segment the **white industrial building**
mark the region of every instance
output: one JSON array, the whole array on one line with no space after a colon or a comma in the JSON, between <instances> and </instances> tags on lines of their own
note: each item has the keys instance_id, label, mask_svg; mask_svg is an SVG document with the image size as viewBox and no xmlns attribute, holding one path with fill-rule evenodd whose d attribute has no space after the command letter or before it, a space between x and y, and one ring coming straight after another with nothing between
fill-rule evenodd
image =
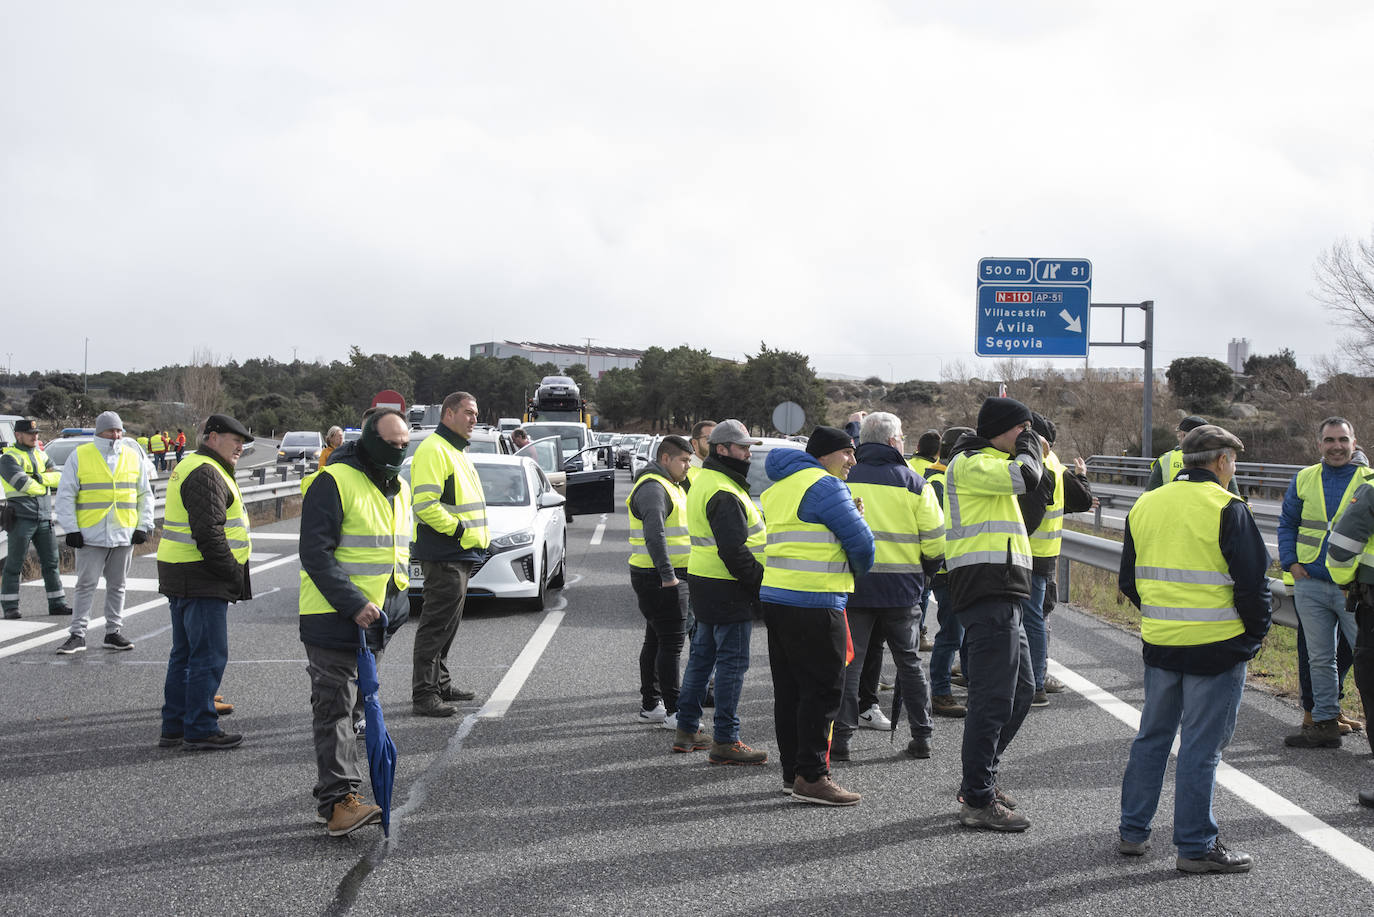
<instances>
[{"instance_id":1,"label":"white industrial building","mask_svg":"<svg viewBox=\"0 0 1374 917\"><path fill-rule=\"evenodd\" d=\"M561 370L576 364L584 365L594 380L606 371L615 368L632 369L638 366L644 351L593 345L581 346L532 342L492 341L470 345L470 358L483 356L501 358L522 357L536 364L552 362Z\"/></svg>"}]
</instances>

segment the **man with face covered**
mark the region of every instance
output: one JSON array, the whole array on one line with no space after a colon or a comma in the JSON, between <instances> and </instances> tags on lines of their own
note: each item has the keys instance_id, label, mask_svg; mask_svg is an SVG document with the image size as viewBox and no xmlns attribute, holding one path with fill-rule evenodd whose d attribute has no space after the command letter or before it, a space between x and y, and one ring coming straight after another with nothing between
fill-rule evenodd
<instances>
[{"instance_id":1,"label":"man with face covered","mask_svg":"<svg viewBox=\"0 0 1374 917\"><path fill-rule=\"evenodd\" d=\"M446 661L460 623L469 580L474 565L483 559L490 540L484 492L476 471L465 452L478 417L476 397L466 392L455 392L444 398L439 426L418 447L411 466L411 494L415 518L415 540L411 554L421 565L425 579L423 613L416 632L413 650L412 700L414 713L421 716L448 717L458 712L451 702L473 700L474 693L452 685Z\"/></svg>"},{"instance_id":2,"label":"man with face covered","mask_svg":"<svg viewBox=\"0 0 1374 917\"><path fill-rule=\"evenodd\" d=\"M307 653L313 715L313 733L318 778L314 790L318 822L325 823L330 836L343 836L363 826L380 822L381 808L364 802L359 791L365 773L353 734L359 628L365 629L369 646L379 658L388 640L406 619L410 531L410 492L398 478L410 434L405 420L397 410L385 409L367 418L357 447L326 466L306 493L301 509L299 631Z\"/></svg>"}]
</instances>

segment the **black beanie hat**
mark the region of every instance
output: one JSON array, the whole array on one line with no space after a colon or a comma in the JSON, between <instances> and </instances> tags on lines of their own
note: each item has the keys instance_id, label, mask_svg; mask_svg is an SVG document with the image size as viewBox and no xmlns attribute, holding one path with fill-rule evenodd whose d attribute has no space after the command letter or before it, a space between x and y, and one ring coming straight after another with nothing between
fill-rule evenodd
<instances>
[{"instance_id":1,"label":"black beanie hat","mask_svg":"<svg viewBox=\"0 0 1374 917\"><path fill-rule=\"evenodd\" d=\"M1209 424L1209 421L1198 415L1190 415L1183 418L1179 423L1177 427L1179 431L1187 433L1201 426Z\"/></svg>"},{"instance_id":2,"label":"black beanie hat","mask_svg":"<svg viewBox=\"0 0 1374 917\"><path fill-rule=\"evenodd\" d=\"M1053 445L1056 439L1057 430L1052 421L1037 412L1032 412L1031 416L1032 430L1042 437L1049 443Z\"/></svg>"},{"instance_id":3,"label":"black beanie hat","mask_svg":"<svg viewBox=\"0 0 1374 917\"><path fill-rule=\"evenodd\" d=\"M817 426L812 432L808 440L805 451L809 454L818 458L832 452L848 448L854 448L854 443L851 437L842 430L828 426Z\"/></svg>"},{"instance_id":4,"label":"black beanie hat","mask_svg":"<svg viewBox=\"0 0 1374 917\"><path fill-rule=\"evenodd\" d=\"M978 436L989 440L1004 433L1018 425L1032 420L1031 412L1028 407L1015 399L1003 397L989 397L983 403L978 414L976 430Z\"/></svg>"}]
</instances>

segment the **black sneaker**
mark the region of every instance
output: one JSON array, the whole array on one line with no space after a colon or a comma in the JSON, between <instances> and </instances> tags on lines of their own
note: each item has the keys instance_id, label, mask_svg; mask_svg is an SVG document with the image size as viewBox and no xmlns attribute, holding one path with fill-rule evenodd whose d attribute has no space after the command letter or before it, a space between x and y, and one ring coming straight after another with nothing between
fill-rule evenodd
<instances>
[{"instance_id":1,"label":"black sneaker","mask_svg":"<svg viewBox=\"0 0 1374 917\"><path fill-rule=\"evenodd\" d=\"M1215 840L1212 846L1202 858L1190 859L1179 856L1176 860L1176 867L1179 871L1198 874L1214 872L1227 873L1248 872L1254 863L1250 854L1228 851L1219 840Z\"/></svg>"},{"instance_id":2,"label":"black sneaker","mask_svg":"<svg viewBox=\"0 0 1374 917\"><path fill-rule=\"evenodd\" d=\"M86 651L87 647L85 637L74 635L69 636L65 642L59 646L56 652L57 654L68 655Z\"/></svg>"},{"instance_id":3,"label":"black sneaker","mask_svg":"<svg viewBox=\"0 0 1374 917\"><path fill-rule=\"evenodd\" d=\"M3 613L4 620L17 620L21 619L20 613L16 610L5 609Z\"/></svg>"},{"instance_id":4,"label":"black sneaker","mask_svg":"<svg viewBox=\"0 0 1374 917\"><path fill-rule=\"evenodd\" d=\"M173 748L181 746L183 742L183 736L179 734L173 735L165 734L161 734L158 741L158 748Z\"/></svg>"},{"instance_id":5,"label":"black sneaker","mask_svg":"<svg viewBox=\"0 0 1374 917\"><path fill-rule=\"evenodd\" d=\"M183 738L182 743L184 748L191 750L224 750L234 748L242 743L244 737L240 734L226 734L222 730L200 739L189 739Z\"/></svg>"},{"instance_id":6,"label":"black sneaker","mask_svg":"<svg viewBox=\"0 0 1374 917\"><path fill-rule=\"evenodd\" d=\"M463 702L475 700L475 692L459 689L451 686L447 688L442 689L439 696L442 701L449 702Z\"/></svg>"},{"instance_id":7,"label":"black sneaker","mask_svg":"<svg viewBox=\"0 0 1374 917\"><path fill-rule=\"evenodd\" d=\"M120 651L125 651L134 649L134 644L126 638L120 633L108 633L104 638L103 645L106 649Z\"/></svg>"},{"instance_id":8,"label":"black sneaker","mask_svg":"<svg viewBox=\"0 0 1374 917\"><path fill-rule=\"evenodd\" d=\"M905 751L908 756L917 759L926 759L930 757L932 749L931 741L929 737L915 737L910 740Z\"/></svg>"},{"instance_id":9,"label":"black sneaker","mask_svg":"<svg viewBox=\"0 0 1374 917\"><path fill-rule=\"evenodd\" d=\"M50 606L48 610L48 615L53 616L71 616L73 612L71 607L64 603L54 606Z\"/></svg>"}]
</instances>

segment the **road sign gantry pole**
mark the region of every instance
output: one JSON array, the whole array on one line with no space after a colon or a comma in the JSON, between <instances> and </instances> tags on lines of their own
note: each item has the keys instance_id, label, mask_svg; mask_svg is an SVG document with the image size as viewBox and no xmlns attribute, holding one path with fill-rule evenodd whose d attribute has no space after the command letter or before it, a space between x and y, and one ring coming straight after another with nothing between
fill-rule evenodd
<instances>
[{"instance_id":1,"label":"road sign gantry pole","mask_svg":"<svg viewBox=\"0 0 1374 917\"><path fill-rule=\"evenodd\" d=\"M1154 301L1145 301L1140 303L1089 303L1089 309L1119 309L1121 317L1121 340L1116 342L1089 342L1088 347L1126 347L1139 348L1144 351L1144 386L1141 455L1148 458L1152 457L1153 369L1153 329ZM1125 341L1125 317L1127 309L1142 309L1145 317L1144 327L1145 335L1143 341Z\"/></svg>"}]
</instances>

